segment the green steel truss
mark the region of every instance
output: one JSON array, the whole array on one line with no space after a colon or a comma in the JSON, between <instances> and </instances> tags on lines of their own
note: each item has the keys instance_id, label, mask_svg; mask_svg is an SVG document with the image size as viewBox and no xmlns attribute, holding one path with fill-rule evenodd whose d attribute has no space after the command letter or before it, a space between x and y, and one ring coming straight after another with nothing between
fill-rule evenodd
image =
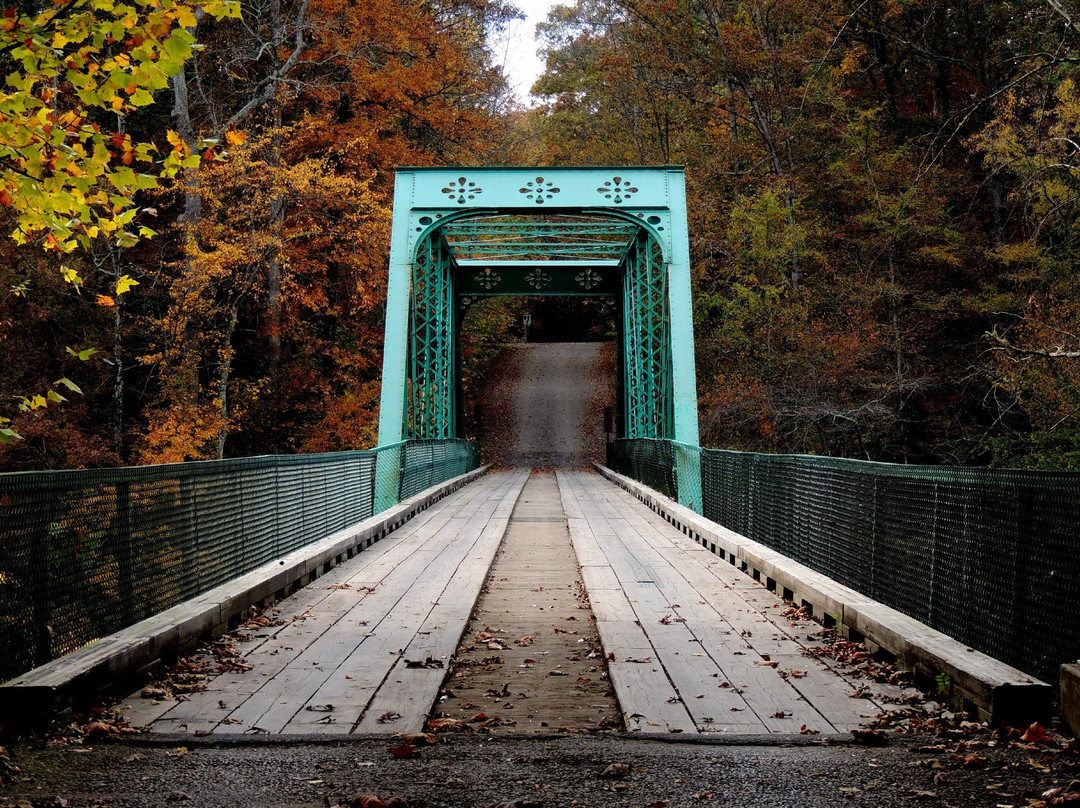
<instances>
[{"instance_id":1,"label":"green steel truss","mask_svg":"<svg viewBox=\"0 0 1080 808\"><path fill-rule=\"evenodd\" d=\"M592 167L580 168L403 168L397 174L387 311L379 437L380 446L408 438L460 437L458 332L467 307L481 298L503 295L573 295L595 297L613 307L620 334L618 437L668 438L696 445L698 439L684 177L680 167Z\"/></svg>"},{"instance_id":2,"label":"green steel truss","mask_svg":"<svg viewBox=\"0 0 1080 808\"><path fill-rule=\"evenodd\" d=\"M662 250L658 242L645 232L639 232L627 254L624 267L622 297L622 362L624 381L620 389L622 434L642 437L674 434L671 362L672 351L670 321L667 300L668 282Z\"/></svg>"},{"instance_id":3,"label":"green steel truss","mask_svg":"<svg viewBox=\"0 0 1080 808\"><path fill-rule=\"evenodd\" d=\"M456 309L454 303L453 260L451 252L445 240L436 236L420 243L412 268L412 289L410 357L409 434L411 438L444 438L457 437L455 424L456 410Z\"/></svg>"}]
</instances>

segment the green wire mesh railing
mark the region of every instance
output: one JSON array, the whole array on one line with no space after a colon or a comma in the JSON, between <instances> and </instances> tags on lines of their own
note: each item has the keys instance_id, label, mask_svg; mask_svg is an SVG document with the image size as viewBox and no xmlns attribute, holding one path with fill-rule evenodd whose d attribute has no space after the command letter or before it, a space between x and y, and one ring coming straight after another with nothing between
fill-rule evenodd
<instances>
[{"instance_id":1,"label":"green wire mesh railing","mask_svg":"<svg viewBox=\"0 0 1080 808\"><path fill-rule=\"evenodd\" d=\"M630 440L616 442L612 456L617 470L688 505L707 518L778 551L878 601L910 615L968 645L1049 682L1057 682L1059 664L1080 659L1080 635L1075 614L1080 603L1080 473L903 465L804 455L774 455L706 449L666 441ZM700 490L699 503L685 494Z\"/></svg>"},{"instance_id":2,"label":"green wire mesh railing","mask_svg":"<svg viewBox=\"0 0 1080 808\"><path fill-rule=\"evenodd\" d=\"M409 441L373 450L306 455L270 456L114 469L0 473L0 649L0 682L202 593L289 552L323 538L438 483L478 467L477 445L461 440ZM376 491L376 465L393 470L377 477L382 490Z\"/></svg>"}]
</instances>

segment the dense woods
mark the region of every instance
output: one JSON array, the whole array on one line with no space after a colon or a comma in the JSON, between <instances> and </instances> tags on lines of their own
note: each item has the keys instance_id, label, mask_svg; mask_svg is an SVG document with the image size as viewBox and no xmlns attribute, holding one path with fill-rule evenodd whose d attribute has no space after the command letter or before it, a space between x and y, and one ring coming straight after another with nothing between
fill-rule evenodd
<instances>
[{"instance_id":1,"label":"dense woods","mask_svg":"<svg viewBox=\"0 0 1080 808\"><path fill-rule=\"evenodd\" d=\"M55 20L15 5L5 13L0 54L4 75L39 76L0 99L0 205L6 216L0 291L0 427L22 436L0 446L0 469L74 467L370 446L374 442L393 169L405 164L685 164L688 169L703 445L917 462L1080 468L1080 293L1076 196L1080 179L1080 96L1076 84L1080 7L1072 0L730 0L585 0L557 8L541 28L548 69L533 89L540 106L526 111L513 100L490 52L491 42L516 9L497 0L259 0L239 4L97 3L79 31L59 30L86 9L77 1L56 4ZM497 307L476 320L481 335L504 335L513 320ZM77 198L73 207L46 204L58 184Z\"/></svg>"},{"instance_id":2,"label":"dense woods","mask_svg":"<svg viewBox=\"0 0 1080 808\"><path fill-rule=\"evenodd\" d=\"M530 120L543 141L542 156L553 161L685 163L689 169L703 445L843 455L896 461L1080 467L1078 433L1076 207L1079 96L1075 84L1079 9L1054 0L1002 2L930 0L584 0L554 13L545 28L549 69L537 86L548 104Z\"/></svg>"}]
</instances>

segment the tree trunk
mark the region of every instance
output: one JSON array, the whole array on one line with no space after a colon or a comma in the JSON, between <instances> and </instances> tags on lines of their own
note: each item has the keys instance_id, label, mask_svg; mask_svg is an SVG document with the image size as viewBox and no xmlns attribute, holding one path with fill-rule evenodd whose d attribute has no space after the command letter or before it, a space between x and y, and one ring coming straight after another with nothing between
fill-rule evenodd
<instances>
[{"instance_id":1,"label":"tree trunk","mask_svg":"<svg viewBox=\"0 0 1080 808\"><path fill-rule=\"evenodd\" d=\"M281 333L283 320L281 290L281 275L282 269L280 239L287 206L287 201L284 195L278 195L272 200L269 214L270 222L276 236L274 249L268 257L266 281L267 288L269 367L269 376L276 382L279 373L282 348ZM273 170L280 166L282 141L281 132L281 105L275 105L274 123L275 131L267 161Z\"/></svg>"},{"instance_id":2,"label":"tree trunk","mask_svg":"<svg viewBox=\"0 0 1080 808\"><path fill-rule=\"evenodd\" d=\"M123 414L124 392L124 371L121 328L122 320L122 304L121 299L117 297L114 308L114 325L113 358L115 370L112 401L112 428L114 444L114 449L118 457L123 458Z\"/></svg>"},{"instance_id":3,"label":"tree trunk","mask_svg":"<svg viewBox=\"0 0 1080 808\"><path fill-rule=\"evenodd\" d=\"M993 216L995 231L995 246L999 249L1005 245L1006 239L1003 210L1004 204L1004 192L1003 185L999 174L995 174L992 179L992 196Z\"/></svg>"},{"instance_id":4,"label":"tree trunk","mask_svg":"<svg viewBox=\"0 0 1080 808\"><path fill-rule=\"evenodd\" d=\"M231 371L231 364L233 356L232 339L237 325L240 300L238 297L231 306L226 331L222 357L219 367L218 390L218 397L219 413L221 420L217 441L216 459L223 459L225 455L225 446L228 434L228 387Z\"/></svg>"}]
</instances>

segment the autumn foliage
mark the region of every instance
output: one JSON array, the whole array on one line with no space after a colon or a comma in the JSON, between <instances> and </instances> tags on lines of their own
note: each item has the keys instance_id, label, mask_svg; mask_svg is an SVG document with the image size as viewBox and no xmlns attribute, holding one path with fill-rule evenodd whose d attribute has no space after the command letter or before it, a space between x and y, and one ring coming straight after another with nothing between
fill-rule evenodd
<instances>
[{"instance_id":1,"label":"autumn foliage","mask_svg":"<svg viewBox=\"0 0 1080 808\"><path fill-rule=\"evenodd\" d=\"M871 0L735 0L581 0L553 12L544 30L548 69L535 88L546 103L531 115L540 159L556 162L681 163L688 166L703 444L723 447L829 454L907 462L970 463L1080 467L1076 237L1078 175L1076 57L1079 14L1073 4Z\"/></svg>"},{"instance_id":2,"label":"autumn foliage","mask_svg":"<svg viewBox=\"0 0 1080 808\"><path fill-rule=\"evenodd\" d=\"M0 305L0 340L6 365L0 388L8 396L33 391L26 412L9 425L23 437L0 456L8 468L173 461L270 452L325 451L374 444L393 174L396 165L494 160L508 124L496 111L505 101L505 81L490 64L485 37L512 11L489 2L453 2L421 5L408 2L342 3L331 0L303 0L247 11L243 24L183 10L163 12L179 45L161 44L185 63L172 65L172 82L154 78L137 97L121 91L122 131L101 135L109 156L87 194L110 183L125 194L116 216L148 229L129 239L114 237L109 220L73 232L78 248L62 243L63 263L22 237L9 240L0 282L6 293ZM45 393L58 375L84 393L50 409ZM157 175L130 187L123 182L140 161L158 160ZM100 69L115 70L126 58L106 33Z\"/></svg>"},{"instance_id":3,"label":"autumn foliage","mask_svg":"<svg viewBox=\"0 0 1080 808\"><path fill-rule=\"evenodd\" d=\"M491 37L514 10L494 0L377 1L287 0L245 9L242 23L231 5L166 1L76 3L41 12L12 7L0 20L0 63L9 83L0 101L0 214L8 221L0 264L0 350L3 356L1 428L23 436L0 452L4 468L81 466L369 446L374 440L393 173L399 164L685 164L688 170L702 438L710 446L832 454L907 462L986 463L1080 469L1080 327L1077 207L1080 161L1076 50L1080 10L1061 0L1005 4L928 0L582 0L554 9L542 30L548 68L534 89L541 105L527 112L513 104L491 54ZM487 313L483 329L507 320L499 311Z\"/></svg>"}]
</instances>

